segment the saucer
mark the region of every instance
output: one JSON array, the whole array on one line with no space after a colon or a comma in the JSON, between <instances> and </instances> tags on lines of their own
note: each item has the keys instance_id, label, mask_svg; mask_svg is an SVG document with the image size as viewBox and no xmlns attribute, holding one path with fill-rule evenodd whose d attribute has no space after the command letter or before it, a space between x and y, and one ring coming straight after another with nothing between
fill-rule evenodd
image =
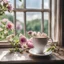
<instances>
[{"instance_id":1,"label":"saucer","mask_svg":"<svg viewBox=\"0 0 64 64\"><path fill-rule=\"evenodd\" d=\"M46 52L47 48L46 50L46 47L42 54L39 54L35 48L33 48L29 50L29 53L34 56L48 56L52 54L52 51L50 51Z\"/></svg>"}]
</instances>

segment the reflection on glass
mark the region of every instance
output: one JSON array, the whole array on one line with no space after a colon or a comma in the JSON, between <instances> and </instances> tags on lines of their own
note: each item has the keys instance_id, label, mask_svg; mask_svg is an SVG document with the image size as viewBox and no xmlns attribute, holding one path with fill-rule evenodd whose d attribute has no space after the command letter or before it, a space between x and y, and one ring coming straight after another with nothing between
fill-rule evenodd
<instances>
[{"instance_id":1,"label":"reflection on glass","mask_svg":"<svg viewBox=\"0 0 64 64\"><path fill-rule=\"evenodd\" d=\"M41 9L42 7L42 0L26 0L26 8L31 9Z\"/></svg>"},{"instance_id":2,"label":"reflection on glass","mask_svg":"<svg viewBox=\"0 0 64 64\"><path fill-rule=\"evenodd\" d=\"M24 0L20 1L21 0L16 0L16 8L24 8Z\"/></svg>"},{"instance_id":3,"label":"reflection on glass","mask_svg":"<svg viewBox=\"0 0 64 64\"><path fill-rule=\"evenodd\" d=\"M31 31L30 30L38 32L39 31L41 31L41 13L39 12L27 12L26 15L27 13L26 17L26 21L27 31Z\"/></svg>"},{"instance_id":4,"label":"reflection on glass","mask_svg":"<svg viewBox=\"0 0 64 64\"><path fill-rule=\"evenodd\" d=\"M44 9L49 9L49 4L50 0L44 0Z\"/></svg>"},{"instance_id":5,"label":"reflection on glass","mask_svg":"<svg viewBox=\"0 0 64 64\"><path fill-rule=\"evenodd\" d=\"M20 33L24 34L24 13L22 12L17 12L16 15L17 16L16 19L16 25L17 35L21 34Z\"/></svg>"},{"instance_id":6,"label":"reflection on glass","mask_svg":"<svg viewBox=\"0 0 64 64\"><path fill-rule=\"evenodd\" d=\"M47 35L48 33L48 23L49 17L49 13L45 12L44 13L44 31Z\"/></svg>"}]
</instances>

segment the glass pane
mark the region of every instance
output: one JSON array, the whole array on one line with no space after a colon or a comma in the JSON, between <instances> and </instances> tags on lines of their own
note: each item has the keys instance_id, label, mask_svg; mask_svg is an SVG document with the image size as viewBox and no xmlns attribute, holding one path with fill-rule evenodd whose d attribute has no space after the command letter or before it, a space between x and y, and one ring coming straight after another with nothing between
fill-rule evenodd
<instances>
[{"instance_id":1,"label":"glass pane","mask_svg":"<svg viewBox=\"0 0 64 64\"><path fill-rule=\"evenodd\" d=\"M34 31L38 32L39 31L40 33L41 29L41 23L42 17L41 19L42 16L40 12L27 12L26 15L26 22L27 32L30 31Z\"/></svg>"},{"instance_id":2,"label":"glass pane","mask_svg":"<svg viewBox=\"0 0 64 64\"><path fill-rule=\"evenodd\" d=\"M48 12L44 12L44 31L47 35L48 33L48 26L49 14Z\"/></svg>"},{"instance_id":3,"label":"glass pane","mask_svg":"<svg viewBox=\"0 0 64 64\"><path fill-rule=\"evenodd\" d=\"M14 26L13 19L14 15L13 17L13 11L12 13L6 12L4 12L6 13L1 16L0 17L0 42L2 40L6 40L7 36L8 36L14 33Z\"/></svg>"},{"instance_id":4,"label":"glass pane","mask_svg":"<svg viewBox=\"0 0 64 64\"><path fill-rule=\"evenodd\" d=\"M24 0L20 1L21 0L16 0L16 8L24 8Z\"/></svg>"},{"instance_id":5,"label":"glass pane","mask_svg":"<svg viewBox=\"0 0 64 64\"><path fill-rule=\"evenodd\" d=\"M24 34L24 13L22 12L17 12L16 15L16 25L17 35L21 34L20 33Z\"/></svg>"},{"instance_id":6,"label":"glass pane","mask_svg":"<svg viewBox=\"0 0 64 64\"><path fill-rule=\"evenodd\" d=\"M49 4L50 0L44 0L44 9L49 9Z\"/></svg>"},{"instance_id":7,"label":"glass pane","mask_svg":"<svg viewBox=\"0 0 64 64\"><path fill-rule=\"evenodd\" d=\"M41 9L42 7L42 0L26 0L26 8L31 9Z\"/></svg>"}]
</instances>

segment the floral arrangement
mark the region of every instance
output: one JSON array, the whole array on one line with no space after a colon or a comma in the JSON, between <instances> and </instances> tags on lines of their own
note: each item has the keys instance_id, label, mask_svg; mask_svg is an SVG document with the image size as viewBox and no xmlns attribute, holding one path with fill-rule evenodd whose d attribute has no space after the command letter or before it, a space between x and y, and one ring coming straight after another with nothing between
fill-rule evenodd
<instances>
[{"instance_id":1,"label":"floral arrangement","mask_svg":"<svg viewBox=\"0 0 64 64\"><path fill-rule=\"evenodd\" d=\"M0 0L0 15L2 15L6 12L4 11L8 11L11 12L12 11L12 7L8 0Z\"/></svg>"},{"instance_id":2,"label":"floral arrangement","mask_svg":"<svg viewBox=\"0 0 64 64\"><path fill-rule=\"evenodd\" d=\"M7 36L11 34L12 34L13 30L12 27L13 29L13 23L11 22L7 19L2 19L4 20L0 20L0 40L2 40L6 39ZM12 6L8 0L0 0L0 16L2 16L5 12L6 11L11 12L12 10Z\"/></svg>"},{"instance_id":3,"label":"floral arrangement","mask_svg":"<svg viewBox=\"0 0 64 64\"><path fill-rule=\"evenodd\" d=\"M7 39L11 44L13 48L13 49L10 50L10 52L22 52L26 50L34 47L31 39L33 38L27 39L24 35L20 34L18 38L18 36L14 36L14 34L10 34L12 35L7 36ZM19 47L20 44L21 50Z\"/></svg>"},{"instance_id":4,"label":"floral arrangement","mask_svg":"<svg viewBox=\"0 0 64 64\"><path fill-rule=\"evenodd\" d=\"M12 46L12 49L10 49L10 51L12 53L12 52L20 52L20 53L23 53L23 51L25 51L32 48L34 48L34 46L32 41L32 36L34 37L38 35L41 34L40 32L37 33L37 32L30 31L28 32L28 35L30 35L31 37L30 39L28 39L24 35L21 34L19 36L16 36L14 34L11 34L11 35L7 36L7 38L6 38L8 40L8 42L10 42ZM55 49L55 45L50 46L47 50L47 52L51 50L53 51ZM44 38L45 37L46 39L47 35L45 33L42 33L42 35L41 36ZM33 35L31 36L31 35ZM40 38L40 37L39 37ZM20 46L20 47L19 47Z\"/></svg>"},{"instance_id":5,"label":"floral arrangement","mask_svg":"<svg viewBox=\"0 0 64 64\"><path fill-rule=\"evenodd\" d=\"M14 30L14 26L12 22L7 19L2 19L4 20L0 20L0 40L5 40L8 35L12 34Z\"/></svg>"}]
</instances>

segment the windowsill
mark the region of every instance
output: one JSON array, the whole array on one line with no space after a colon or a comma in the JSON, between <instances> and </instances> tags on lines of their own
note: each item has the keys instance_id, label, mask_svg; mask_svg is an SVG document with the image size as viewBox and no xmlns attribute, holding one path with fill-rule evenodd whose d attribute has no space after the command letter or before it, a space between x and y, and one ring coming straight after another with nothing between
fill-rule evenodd
<instances>
[{"instance_id":1,"label":"windowsill","mask_svg":"<svg viewBox=\"0 0 64 64\"><path fill-rule=\"evenodd\" d=\"M9 42L5 41L0 41L0 48L12 48L11 44ZM59 43L55 41L54 41L53 43ZM17 46L20 47L20 44Z\"/></svg>"},{"instance_id":2,"label":"windowsill","mask_svg":"<svg viewBox=\"0 0 64 64\"><path fill-rule=\"evenodd\" d=\"M36 63L34 62L38 63L39 62L46 63L50 62L54 60L56 61L57 60L61 60L59 57L53 54L51 56L43 57L34 57L30 55L31 54L24 52L26 53L21 54L17 52L15 53L10 54L9 51L9 49L0 49L0 64L1 62L4 63Z\"/></svg>"},{"instance_id":3,"label":"windowsill","mask_svg":"<svg viewBox=\"0 0 64 64\"><path fill-rule=\"evenodd\" d=\"M8 43L8 41L7 40L4 40L0 41L0 43Z\"/></svg>"},{"instance_id":4,"label":"windowsill","mask_svg":"<svg viewBox=\"0 0 64 64\"><path fill-rule=\"evenodd\" d=\"M8 41L7 43L3 42L1 43L0 44L0 49L3 48L12 48L12 46ZM18 46L20 49L20 44Z\"/></svg>"}]
</instances>

